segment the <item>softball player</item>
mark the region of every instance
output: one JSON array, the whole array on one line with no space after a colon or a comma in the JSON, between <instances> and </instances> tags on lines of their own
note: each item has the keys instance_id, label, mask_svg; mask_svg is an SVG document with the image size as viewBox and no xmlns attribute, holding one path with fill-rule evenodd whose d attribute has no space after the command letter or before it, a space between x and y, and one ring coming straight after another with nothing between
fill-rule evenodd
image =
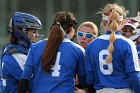
<instances>
[{"instance_id":1,"label":"softball player","mask_svg":"<svg viewBox=\"0 0 140 93\"><path fill-rule=\"evenodd\" d=\"M97 38L92 42L89 45L86 49L86 84L87 82L89 88L92 89L93 87L96 89L96 93L132 93L134 89L134 91L135 93L139 93L140 91L140 69L138 61L138 57L135 45L130 39L127 39L123 36L122 36L120 31L119 30L121 29L123 22L123 18L126 14L124 7L120 6L119 6L116 4L109 4L103 9L102 14L102 26L103 26L105 30L105 34L100 36Z\"/></svg>"},{"instance_id":2,"label":"softball player","mask_svg":"<svg viewBox=\"0 0 140 93\"><path fill-rule=\"evenodd\" d=\"M78 27L77 32L77 43L84 48L86 48L88 44L98 36L98 29L95 23L88 21L86 22L84 22Z\"/></svg>"},{"instance_id":3,"label":"softball player","mask_svg":"<svg viewBox=\"0 0 140 93\"><path fill-rule=\"evenodd\" d=\"M43 40L37 43L32 45L29 52L22 77L21 81L20 79L19 93L25 93L28 88L29 82L31 81L33 82L32 86L33 85L31 89L33 93L73 93L75 92L75 88L74 83L75 74L77 74L79 78L79 84L84 87L85 83L85 78L84 61L84 55L85 53L83 48L77 44L72 42L70 39L72 38L75 32L75 30L74 29L77 23L76 20L73 15L69 12L68 13L62 12L58 12L55 17L54 22L51 27L50 30L50 34L48 38L48 40Z\"/></svg>"},{"instance_id":4,"label":"softball player","mask_svg":"<svg viewBox=\"0 0 140 93\"><path fill-rule=\"evenodd\" d=\"M25 61L26 61L28 50L32 42L36 42L36 40L38 36L37 29L41 29L42 27L40 20L34 16L26 13L16 12L12 19L11 20L9 26L9 31L10 37L9 35L10 41L10 43L5 47L4 48L1 61L2 71L2 75L1 79L2 81L3 87L1 87L3 91L1 92L4 93L17 93L18 85L20 79L23 71Z\"/></svg>"}]
</instances>

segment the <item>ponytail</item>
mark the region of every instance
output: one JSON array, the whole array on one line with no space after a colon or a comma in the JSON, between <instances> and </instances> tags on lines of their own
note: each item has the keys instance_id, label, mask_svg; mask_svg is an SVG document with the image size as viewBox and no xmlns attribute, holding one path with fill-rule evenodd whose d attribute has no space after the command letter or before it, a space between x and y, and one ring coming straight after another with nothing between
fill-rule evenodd
<instances>
[{"instance_id":1,"label":"ponytail","mask_svg":"<svg viewBox=\"0 0 140 93\"><path fill-rule=\"evenodd\" d=\"M110 30L111 31L110 40L109 38L110 43L108 47L108 50L109 54L106 58L106 62L109 63L111 63L112 59L112 54L114 51L114 43L116 39L116 35L115 33L119 28L120 24L123 20L123 17L127 16L125 15L128 14L128 10L127 12L123 6L120 6L116 4L108 4L102 11L102 20L103 18L102 22L102 26L105 27L106 30Z\"/></svg>"},{"instance_id":2,"label":"ponytail","mask_svg":"<svg viewBox=\"0 0 140 93\"><path fill-rule=\"evenodd\" d=\"M42 61L42 65L43 63L42 67L44 71L49 72L52 67L54 66L58 50L59 47L64 38L65 34L65 33L62 27L61 28L61 24L58 22L54 24L53 25L50 30L50 35L49 35L47 43L43 54Z\"/></svg>"},{"instance_id":3,"label":"ponytail","mask_svg":"<svg viewBox=\"0 0 140 93\"><path fill-rule=\"evenodd\" d=\"M112 33L111 32L110 39L110 44L108 48L109 55L106 57L106 62L109 63L112 61L112 54L114 50L114 46L113 43L115 42L116 38L116 34L115 33L118 29L118 23L115 21L118 19L119 15L116 11L113 10L110 14L111 15L110 18L111 21L109 27Z\"/></svg>"}]
</instances>

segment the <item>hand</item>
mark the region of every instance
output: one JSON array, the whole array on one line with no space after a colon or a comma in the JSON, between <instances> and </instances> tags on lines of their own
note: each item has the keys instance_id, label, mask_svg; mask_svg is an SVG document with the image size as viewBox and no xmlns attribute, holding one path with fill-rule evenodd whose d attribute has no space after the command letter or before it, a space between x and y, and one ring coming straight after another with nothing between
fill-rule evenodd
<instances>
[{"instance_id":1,"label":"hand","mask_svg":"<svg viewBox=\"0 0 140 93\"><path fill-rule=\"evenodd\" d=\"M76 87L75 88L75 93L87 93L84 89L80 89Z\"/></svg>"}]
</instances>

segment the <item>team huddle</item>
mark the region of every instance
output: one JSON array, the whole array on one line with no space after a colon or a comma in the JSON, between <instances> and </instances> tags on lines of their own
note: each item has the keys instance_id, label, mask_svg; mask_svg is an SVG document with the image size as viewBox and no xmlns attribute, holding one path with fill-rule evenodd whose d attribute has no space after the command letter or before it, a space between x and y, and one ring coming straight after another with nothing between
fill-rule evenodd
<instances>
[{"instance_id":1,"label":"team huddle","mask_svg":"<svg viewBox=\"0 0 140 93\"><path fill-rule=\"evenodd\" d=\"M38 33L38 29L42 29L42 25L40 20L36 16L29 14L20 12L16 12L12 18L9 23L9 27L8 31L9 35L9 42L3 49L1 61L1 77L0 86L1 90L0 93L140 93L140 65L139 61L140 57L139 53L140 49L140 23L137 18L126 18L127 12L124 7L117 4L107 4L101 11L102 18L101 25L105 33L98 36L99 32L97 26L92 22L88 21L84 22L76 29L77 25L77 21L74 15L70 12L60 12L56 13L55 17L51 26L48 37L45 39L38 41L39 34ZM77 35L77 43L73 42L75 34Z\"/></svg>"}]
</instances>

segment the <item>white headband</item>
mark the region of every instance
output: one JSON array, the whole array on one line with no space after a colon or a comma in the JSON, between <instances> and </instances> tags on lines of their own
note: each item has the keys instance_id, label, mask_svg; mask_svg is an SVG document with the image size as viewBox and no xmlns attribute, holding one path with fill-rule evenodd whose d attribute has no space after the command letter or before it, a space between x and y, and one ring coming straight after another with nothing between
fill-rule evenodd
<instances>
[{"instance_id":1,"label":"white headband","mask_svg":"<svg viewBox=\"0 0 140 93\"><path fill-rule=\"evenodd\" d=\"M107 16L103 14L102 15L102 19L108 21L109 20L109 16ZM123 15L119 17L118 20L118 21L122 21L123 19Z\"/></svg>"}]
</instances>

